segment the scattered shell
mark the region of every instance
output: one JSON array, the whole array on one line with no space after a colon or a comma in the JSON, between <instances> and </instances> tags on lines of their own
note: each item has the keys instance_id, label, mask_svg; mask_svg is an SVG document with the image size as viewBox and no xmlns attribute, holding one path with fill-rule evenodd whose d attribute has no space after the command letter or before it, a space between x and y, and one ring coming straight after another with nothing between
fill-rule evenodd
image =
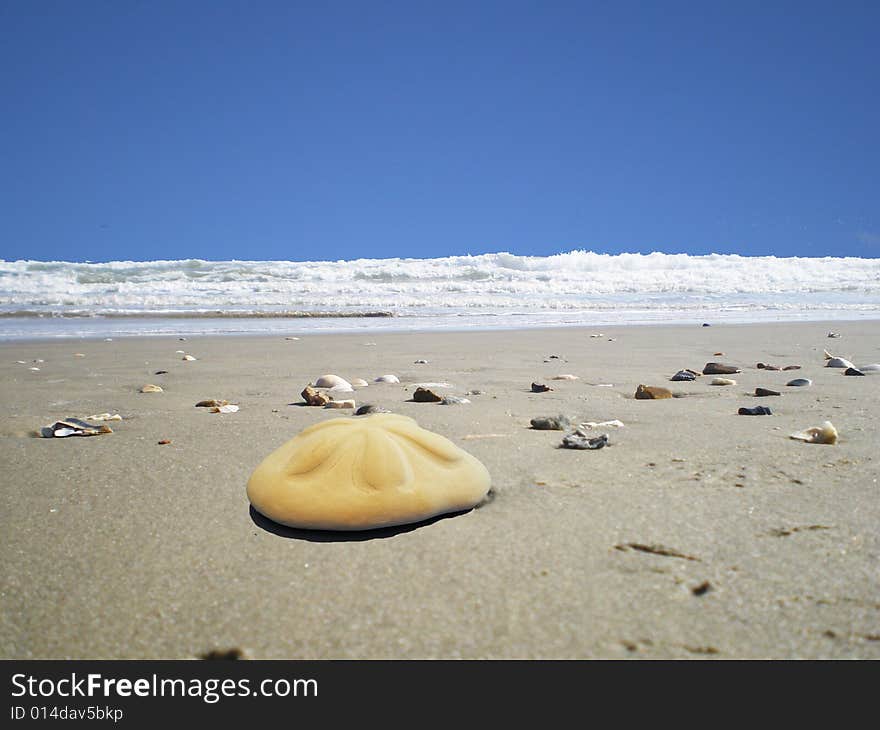
<instances>
[{"instance_id":1,"label":"scattered shell","mask_svg":"<svg viewBox=\"0 0 880 730\"><path fill-rule=\"evenodd\" d=\"M764 388L758 387L755 390L755 396L758 397L777 396L781 396L780 392Z\"/></svg>"},{"instance_id":2,"label":"scattered shell","mask_svg":"<svg viewBox=\"0 0 880 730\"><path fill-rule=\"evenodd\" d=\"M175 354L186 354L185 351L181 350L177 350L176 352L175 350Z\"/></svg>"},{"instance_id":3,"label":"scattered shell","mask_svg":"<svg viewBox=\"0 0 880 730\"><path fill-rule=\"evenodd\" d=\"M477 389L474 389L467 391L466 395L482 395L484 391Z\"/></svg>"},{"instance_id":4,"label":"scattered shell","mask_svg":"<svg viewBox=\"0 0 880 730\"><path fill-rule=\"evenodd\" d=\"M845 370L844 375L849 376L865 376L865 373L857 368L853 367L850 367Z\"/></svg>"},{"instance_id":5,"label":"scattered shell","mask_svg":"<svg viewBox=\"0 0 880 730\"><path fill-rule=\"evenodd\" d=\"M414 360L414 364L428 364L428 361L424 359L419 359L415 361Z\"/></svg>"},{"instance_id":6,"label":"scattered shell","mask_svg":"<svg viewBox=\"0 0 880 730\"><path fill-rule=\"evenodd\" d=\"M368 383L364 380L360 378L356 378L351 380L351 385L354 387L367 387Z\"/></svg>"},{"instance_id":7,"label":"scattered shell","mask_svg":"<svg viewBox=\"0 0 880 730\"><path fill-rule=\"evenodd\" d=\"M79 358L81 358L85 357L85 355L84 353L76 353L72 356Z\"/></svg>"},{"instance_id":8,"label":"scattered shell","mask_svg":"<svg viewBox=\"0 0 880 730\"><path fill-rule=\"evenodd\" d=\"M442 397L431 390L423 387L417 387L413 394L412 400L416 402L441 402Z\"/></svg>"},{"instance_id":9,"label":"scattered shell","mask_svg":"<svg viewBox=\"0 0 880 730\"><path fill-rule=\"evenodd\" d=\"M828 358L825 364L825 367L838 368L850 368L854 367L852 363L844 358L836 357Z\"/></svg>"},{"instance_id":10,"label":"scattered shell","mask_svg":"<svg viewBox=\"0 0 880 730\"><path fill-rule=\"evenodd\" d=\"M708 362L704 367L703 372L704 375L721 375L738 373L742 371L735 366L712 362Z\"/></svg>"},{"instance_id":11,"label":"scattered shell","mask_svg":"<svg viewBox=\"0 0 880 730\"><path fill-rule=\"evenodd\" d=\"M26 363L28 362L19 360L20 361L16 361L17 364L28 364Z\"/></svg>"},{"instance_id":12,"label":"scattered shell","mask_svg":"<svg viewBox=\"0 0 880 730\"><path fill-rule=\"evenodd\" d=\"M812 385L812 380L805 378L796 378L786 383L786 386L793 387L804 387Z\"/></svg>"},{"instance_id":13,"label":"scattered shell","mask_svg":"<svg viewBox=\"0 0 880 730\"><path fill-rule=\"evenodd\" d=\"M670 379L670 381L678 382L679 381L694 381L698 374L691 370L685 369L686 370L681 370L674 374Z\"/></svg>"},{"instance_id":14,"label":"scattered shell","mask_svg":"<svg viewBox=\"0 0 880 730\"><path fill-rule=\"evenodd\" d=\"M579 429L588 429L590 430L600 428L624 428L625 424L619 420L614 419L609 421L597 422L586 422L579 424Z\"/></svg>"},{"instance_id":15,"label":"scattered shell","mask_svg":"<svg viewBox=\"0 0 880 730\"><path fill-rule=\"evenodd\" d=\"M783 371L788 371L801 369L801 365L789 365L782 368Z\"/></svg>"},{"instance_id":16,"label":"scattered shell","mask_svg":"<svg viewBox=\"0 0 880 730\"><path fill-rule=\"evenodd\" d=\"M717 352L713 353L713 356L724 356L724 353L722 352Z\"/></svg>"},{"instance_id":17,"label":"scattered shell","mask_svg":"<svg viewBox=\"0 0 880 730\"><path fill-rule=\"evenodd\" d=\"M356 405L355 400L351 399L346 400L332 400L325 404L323 408L338 409L347 409L349 408L354 409Z\"/></svg>"},{"instance_id":18,"label":"scattered shell","mask_svg":"<svg viewBox=\"0 0 880 730\"><path fill-rule=\"evenodd\" d=\"M140 393L157 393L164 392L161 387L153 384L144 384L140 389Z\"/></svg>"},{"instance_id":19,"label":"scattered shell","mask_svg":"<svg viewBox=\"0 0 880 730\"><path fill-rule=\"evenodd\" d=\"M602 333L597 333L589 335L592 338L600 338L604 336L604 334Z\"/></svg>"},{"instance_id":20,"label":"scattered shell","mask_svg":"<svg viewBox=\"0 0 880 730\"><path fill-rule=\"evenodd\" d=\"M286 339L284 340L291 341L296 341L300 340L300 338L295 336L289 336L284 338Z\"/></svg>"},{"instance_id":21,"label":"scattered shell","mask_svg":"<svg viewBox=\"0 0 880 730\"><path fill-rule=\"evenodd\" d=\"M830 338L839 338L840 336L839 334L832 331L827 333L827 337Z\"/></svg>"},{"instance_id":22,"label":"scattered shell","mask_svg":"<svg viewBox=\"0 0 880 730\"><path fill-rule=\"evenodd\" d=\"M552 377L553 380L566 380L571 381L580 379L578 378L580 377L572 374L560 374Z\"/></svg>"},{"instance_id":23,"label":"scattered shell","mask_svg":"<svg viewBox=\"0 0 880 730\"><path fill-rule=\"evenodd\" d=\"M239 411L239 406L231 404L227 404L219 406L211 407L210 410L211 413L234 413Z\"/></svg>"},{"instance_id":24,"label":"scattered shell","mask_svg":"<svg viewBox=\"0 0 880 730\"><path fill-rule=\"evenodd\" d=\"M472 403L468 398L451 395L447 395L442 398L439 405L460 405Z\"/></svg>"},{"instance_id":25,"label":"scattered shell","mask_svg":"<svg viewBox=\"0 0 880 730\"><path fill-rule=\"evenodd\" d=\"M420 428L414 420L397 414L374 414L363 418L332 418L308 428L269 455L255 470L248 481L247 495L254 508L271 520L296 528L332 530L363 530L417 522L439 515L471 509L484 499L491 485L490 473L477 459L440 435Z\"/></svg>"},{"instance_id":26,"label":"scattered shell","mask_svg":"<svg viewBox=\"0 0 880 730\"><path fill-rule=\"evenodd\" d=\"M72 436L90 436L108 434L113 433L109 426L92 424L77 418L70 418L59 421L40 429L40 435L44 438L62 438Z\"/></svg>"},{"instance_id":27,"label":"scattered shell","mask_svg":"<svg viewBox=\"0 0 880 730\"><path fill-rule=\"evenodd\" d=\"M317 379L314 385L318 388L346 388L351 389L352 387L349 382L339 376L331 374L326 374Z\"/></svg>"},{"instance_id":28,"label":"scattered shell","mask_svg":"<svg viewBox=\"0 0 880 730\"><path fill-rule=\"evenodd\" d=\"M821 426L810 428L802 432L789 435L791 439L801 440L808 443L831 444L835 444L838 439L838 433L836 429L830 421L825 421Z\"/></svg>"},{"instance_id":29,"label":"scattered shell","mask_svg":"<svg viewBox=\"0 0 880 730\"><path fill-rule=\"evenodd\" d=\"M173 442L169 439L163 439L159 441L156 443L159 445L168 445L172 443Z\"/></svg>"},{"instance_id":30,"label":"scattered shell","mask_svg":"<svg viewBox=\"0 0 880 730\"><path fill-rule=\"evenodd\" d=\"M433 388L453 388L454 386L446 382L422 382L420 383L414 383L412 387Z\"/></svg>"},{"instance_id":31,"label":"scattered shell","mask_svg":"<svg viewBox=\"0 0 880 730\"><path fill-rule=\"evenodd\" d=\"M301 392L301 396L308 406L324 406L331 400L330 396L325 393L316 390L310 386L306 386L306 388Z\"/></svg>"},{"instance_id":32,"label":"scattered shell","mask_svg":"<svg viewBox=\"0 0 880 730\"><path fill-rule=\"evenodd\" d=\"M195 360L198 359L191 355L187 354L180 358L184 361L197 361Z\"/></svg>"},{"instance_id":33,"label":"scattered shell","mask_svg":"<svg viewBox=\"0 0 880 730\"><path fill-rule=\"evenodd\" d=\"M755 366L759 369L764 369L774 371L778 371L782 368L778 367L780 366L767 364L760 362Z\"/></svg>"},{"instance_id":34,"label":"scattered shell","mask_svg":"<svg viewBox=\"0 0 880 730\"><path fill-rule=\"evenodd\" d=\"M565 436L561 443L561 447L567 449L590 450L600 449L606 446L608 442L608 434L603 434L597 437L591 438L586 434L579 430Z\"/></svg>"},{"instance_id":35,"label":"scattered shell","mask_svg":"<svg viewBox=\"0 0 880 730\"><path fill-rule=\"evenodd\" d=\"M635 395L635 399L663 399L672 398L672 392L665 388L652 386L647 386L640 384L637 388Z\"/></svg>"},{"instance_id":36,"label":"scattered shell","mask_svg":"<svg viewBox=\"0 0 880 730\"><path fill-rule=\"evenodd\" d=\"M168 374L168 371L166 370L159 370L154 373L156 375L161 375Z\"/></svg>"},{"instance_id":37,"label":"scattered shell","mask_svg":"<svg viewBox=\"0 0 880 730\"><path fill-rule=\"evenodd\" d=\"M121 414L111 414L109 412L93 415L88 416L86 420L89 421L101 422L104 421L123 421Z\"/></svg>"},{"instance_id":38,"label":"scattered shell","mask_svg":"<svg viewBox=\"0 0 880 730\"><path fill-rule=\"evenodd\" d=\"M530 424L533 430L554 430L563 431L572 427L574 423L574 419L563 414L551 417L538 417L531 419Z\"/></svg>"},{"instance_id":39,"label":"scattered shell","mask_svg":"<svg viewBox=\"0 0 880 730\"><path fill-rule=\"evenodd\" d=\"M40 371L40 368L35 366L33 366L28 369L31 371Z\"/></svg>"},{"instance_id":40,"label":"scattered shell","mask_svg":"<svg viewBox=\"0 0 880 730\"><path fill-rule=\"evenodd\" d=\"M207 400L203 400L195 404L195 407L208 407L208 408L225 406L229 404L228 400L208 399Z\"/></svg>"},{"instance_id":41,"label":"scattered shell","mask_svg":"<svg viewBox=\"0 0 880 730\"><path fill-rule=\"evenodd\" d=\"M709 384L716 386L725 386L736 385L736 381L732 379L716 377L711 380Z\"/></svg>"},{"instance_id":42,"label":"scattered shell","mask_svg":"<svg viewBox=\"0 0 880 730\"><path fill-rule=\"evenodd\" d=\"M738 415L773 415L769 407L763 406L757 406L755 407L742 407L738 409Z\"/></svg>"},{"instance_id":43,"label":"scattered shell","mask_svg":"<svg viewBox=\"0 0 880 730\"><path fill-rule=\"evenodd\" d=\"M539 393L542 392L548 392L554 389L544 384L541 384L534 382L531 385L531 392Z\"/></svg>"},{"instance_id":44,"label":"scattered shell","mask_svg":"<svg viewBox=\"0 0 880 730\"><path fill-rule=\"evenodd\" d=\"M391 374L388 374L377 377L373 382L382 383L400 383L399 378L395 375Z\"/></svg>"},{"instance_id":45,"label":"scattered shell","mask_svg":"<svg viewBox=\"0 0 880 730\"><path fill-rule=\"evenodd\" d=\"M379 406L371 404L365 404L360 407L355 411L354 415L357 416L367 415L375 413L388 413L388 410Z\"/></svg>"}]
</instances>

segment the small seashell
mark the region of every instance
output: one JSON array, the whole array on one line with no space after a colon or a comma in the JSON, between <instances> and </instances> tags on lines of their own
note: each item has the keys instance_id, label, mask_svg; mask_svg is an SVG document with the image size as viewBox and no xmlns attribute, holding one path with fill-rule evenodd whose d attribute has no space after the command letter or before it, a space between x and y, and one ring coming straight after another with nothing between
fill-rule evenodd
<instances>
[{"instance_id":1,"label":"small seashell","mask_svg":"<svg viewBox=\"0 0 880 730\"><path fill-rule=\"evenodd\" d=\"M286 339L284 340L292 341L296 341L300 340L300 338L295 336L289 336L284 338Z\"/></svg>"},{"instance_id":2,"label":"small seashell","mask_svg":"<svg viewBox=\"0 0 880 730\"><path fill-rule=\"evenodd\" d=\"M839 334L832 331L831 331L827 333L827 337L830 338L839 338L840 336Z\"/></svg>"},{"instance_id":3,"label":"small seashell","mask_svg":"<svg viewBox=\"0 0 880 730\"><path fill-rule=\"evenodd\" d=\"M316 390L310 386L307 386L300 394L308 406L324 406L331 400L330 396L325 393Z\"/></svg>"},{"instance_id":4,"label":"small seashell","mask_svg":"<svg viewBox=\"0 0 880 730\"><path fill-rule=\"evenodd\" d=\"M796 378L786 383L786 386L793 387L806 387L812 384L812 380L805 378Z\"/></svg>"},{"instance_id":5,"label":"small seashell","mask_svg":"<svg viewBox=\"0 0 880 730\"><path fill-rule=\"evenodd\" d=\"M26 363L28 362L19 360L20 361L16 361L17 364L28 364Z\"/></svg>"},{"instance_id":6,"label":"small seashell","mask_svg":"<svg viewBox=\"0 0 880 730\"><path fill-rule=\"evenodd\" d=\"M672 398L672 392L665 388L652 386L647 386L640 384L637 388L635 395L635 399L665 399Z\"/></svg>"},{"instance_id":7,"label":"small seashell","mask_svg":"<svg viewBox=\"0 0 880 730\"><path fill-rule=\"evenodd\" d=\"M368 383L364 380L360 378L356 378L351 380L351 385L354 387L367 387Z\"/></svg>"},{"instance_id":8,"label":"small seashell","mask_svg":"<svg viewBox=\"0 0 880 730\"><path fill-rule=\"evenodd\" d=\"M223 404L225 405L215 406L210 408L210 413L234 413L239 411L239 406L231 404Z\"/></svg>"},{"instance_id":9,"label":"small seashell","mask_svg":"<svg viewBox=\"0 0 880 730\"><path fill-rule=\"evenodd\" d=\"M845 370L844 375L849 376L865 376L865 373L857 368L853 367L850 367Z\"/></svg>"},{"instance_id":10,"label":"small seashell","mask_svg":"<svg viewBox=\"0 0 880 730\"><path fill-rule=\"evenodd\" d=\"M414 364L428 364L428 361L424 359L419 359L415 361L414 360Z\"/></svg>"},{"instance_id":11,"label":"small seashell","mask_svg":"<svg viewBox=\"0 0 880 730\"><path fill-rule=\"evenodd\" d=\"M89 421L101 422L104 421L121 421L123 420L120 414L111 414L109 412L93 415L88 416L86 420Z\"/></svg>"},{"instance_id":12,"label":"small seashell","mask_svg":"<svg viewBox=\"0 0 880 730\"><path fill-rule=\"evenodd\" d=\"M742 407L738 409L738 415L772 415L771 411L768 407L764 406L758 406L754 407Z\"/></svg>"},{"instance_id":13,"label":"small seashell","mask_svg":"<svg viewBox=\"0 0 880 730\"><path fill-rule=\"evenodd\" d=\"M778 371L782 368L778 367L780 366L767 364L760 362L755 366L759 369L764 369L772 371Z\"/></svg>"},{"instance_id":14,"label":"small seashell","mask_svg":"<svg viewBox=\"0 0 880 730\"><path fill-rule=\"evenodd\" d=\"M325 408L336 409L347 409L349 408L354 409L356 405L355 400L351 399L346 400L339 400L341 401L332 400L324 405Z\"/></svg>"},{"instance_id":15,"label":"small seashell","mask_svg":"<svg viewBox=\"0 0 880 730\"><path fill-rule=\"evenodd\" d=\"M789 435L791 439L801 440L808 443L831 444L835 444L838 439L838 433L836 429L830 421L825 421L821 426L810 428L802 432Z\"/></svg>"},{"instance_id":16,"label":"small seashell","mask_svg":"<svg viewBox=\"0 0 880 730\"><path fill-rule=\"evenodd\" d=\"M79 358L81 358L85 357L85 354L81 353L76 353L72 356Z\"/></svg>"},{"instance_id":17,"label":"small seashell","mask_svg":"<svg viewBox=\"0 0 880 730\"><path fill-rule=\"evenodd\" d=\"M442 398L439 405L460 405L472 403L469 399L462 397L451 395L447 395Z\"/></svg>"},{"instance_id":18,"label":"small seashell","mask_svg":"<svg viewBox=\"0 0 880 730\"><path fill-rule=\"evenodd\" d=\"M716 377L711 380L709 384L716 386L725 386L736 385L736 381L732 379Z\"/></svg>"},{"instance_id":19,"label":"small seashell","mask_svg":"<svg viewBox=\"0 0 880 730\"><path fill-rule=\"evenodd\" d=\"M717 352L713 353L713 356L724 356L724 353L722 352Z\"/></svg>"},{"instance_id":20,"label":"small seashell","mask_svg":"<svg viewBox=\"0 0 880 730\"><path fill-rule=\"evenodd\" d=\"M168 371L166 370L159 370L154 372L155 375L161 375L168 374Z\"/></svg>"},{"instance_id":21,"label":"small seashell","mask_svg":"<svg viewBox=\"0 0 880 730\"><path fill-rule=\"evenodd\" d=\"M413 387L432 388L453 388L454 386L446 382L425 382L421 383L417 383L413 384Z\"/></svg>"},{"instance_id":22,"label":"small seashell","mask_svg":"<svg viewBox=\"0 0 880 730\"><path fill-rule=\"evenodd\" d=\"M776 391L764 388L758 387L755 390L755 397L777 396L781 396L781 393Z\"/></svg>"},{"instance_id":23,"label":"small seashell","mask_svg":"<svg viewBox=\"0 0 880 730\"><path fill-rule=\"evenodd\" d=\"M789 365L782 368L783 371L788 371L801 369L801 365Z\"/></svg>"},{"instance_id":24,"label":"small seashell","mask_svg":"<svg viewBox=\"0 0 880 730\"><path fill-rule=\"evenodd\" d=\"M157 393L164 392L161 387L153 384L144 384L140 389L140 393Z\"/></svg>"},{"instance_id":25,"label":"small seashell","mask_svg":"<svg viewBox=\"0 0 880 730\"><path fill-rule=\"evenodd\" d=\"M199 407L218 408L229 404L228 400L209 399L203 400L195 404L195 407Z\"/></svg>"},{"instance_id":26,"label":"small seashell","mask_svg":"<svg viewBox=\"0 0 880 730\"><path fill-rule=\"evenodd\" d=\"M741 372L741 370L735 366L712 362L708 362L704 367L703 372L704 375L721 375L732 374Z\"/></svg>"},{"instance_id":27,"label":"small seashell","mask_svg":"<svg viewBox=\"0 0 880 730\"><path fill-rule=\"evenodd\" d=\"M355 411L354 415L356 416L367 415L375 413L388 413L388 410L379 406L371 404L365 404L360 407Z\"/></svg>"},{"instance_id":28,"label":"small seashell","mask_svg":"<svg viewBox=\"0 0 880 730\"><path fill-rule=\"evenodd\" d=\"M62 421L58 421L48 426L44 427L40 430L40 435L45 438L62 438L72 436L92 436L113 433L111 428L106 425L98 425L92 424L77 418L68 418Z\"/></svg>"},{"instance_id":29,"label":"small seashell","mask_svg":"<svg viewBox=\"0 0 880 730\"><path fill-rule=\"evenodd\" d=\"M619 420L614 419L609 421L597 422L586 422L579 424L579 429L584 430L590 430L600 428L624 428L625 424Z\"/></svg>"},{"instance_id":30,"label":"small seashell","mask_svg":"<svg viewBox=\"0 0 880 730\"><path fill-rule=\"evenodd\" d=\"M676 382L683 381L694 381L698 375L692 371L688 370L680 370L671 377L670 381Z\"/></svg>"},{"instance_id":31,"label":"small seashell","mask_svg":"<svg viewBox=\"0 0 880 730\"><path fill-rule=\"evenodd\" d=\"M177 350L176 352L175 350L175 354L186 354L185 351L181 350Z\"/></svg>"},{"instance_id":32,"label":"small seashell","mask_svg":"<svg viewBox=\"0 0 880 730\"><path fill-rule=\"evenodd\" d=\"M196 358L191 355L187 354L183 356L182 360L185 361L196 361Z\"/></svg>"},{"instance_id":33,"label":"small seashell","mask_svg":"<svg viewBox=\"0 0 880 730\"><path fill-rule=\"evenodd\" d=\"M539 393L542 392L548 392L554 389L544 384L541 384L534 382L531 385L531 392Z\"/></svg>"},{"instance_id":34,"label":"small seashell","mask_svg":"<svg viewBox=\"0 0 880 730\"><path fill-rule=\"evenodd\" d=\"M327 374L318 378L315 383L315 387L322 388L346 388L350 391L352 387L350 383L339 376L331 374Z\"/></svg>"},{"instance_id":35,"label":"small seashell","mask_svg":"<svg viewBox=\"0 0 880 730\"><path fill-rule=\"evenodd\" d=\"M608 434L603 434L597 437L591 438L586 434L579 430L565 436L562 441L561 448L584 450L595 450L600 449L606 446L608 442Z\"/></svg>"},{"instance_id":36,"label":"small seashell","mask_svg":"<svg viewBox=\"0 0 880 730\"><path fill-rule=\"evenodd\" d=\"M531 419L530 424L533 430L554 430L563 431L573 426L574 419L563 414L551 417L538 417Z\"/></svg>"},{"instance_id":37,"label":"small seashell","mask_svg":"<svg viewBox=\"0 0 880 730\"><path fill-rule=\"evenodd\" d=\"M40 368L35 366L33 366L28 369L31 371L40 371Z\"/></svg>"},{"instance_id":38,"label":"small seashell","mask_svg":"<svg viewBox=\"0 0 880 730\"><path fill-rule=\"evenodd\" d=\"M423 387L417 387L413 394L412 400L416 402L440 402L443 398L431 390Z\"/></svg>"},{"instance_id":39,"label":"small seashell","mask_svg":"<svg viewBox=\"0 0 880 730\"><path fill-rule=\"evenodd\" d=\"M833 357L826 360L825 367L838 368L850 368L854 367L852 363L844 358L837 357Z\"/></svg>"},{"instance_id":40,"label":"small seashell","mask_svg":"<svg viewBox=\"0 0 880 730\"><path fill-rule=\"evenodd\" d=\"M571 381L580 379L578 378L580 377L572 374L562 374L553 376L552 380L566 380Z\"/></svg>"},{"instance_id":41,"label":"small seashell","mask_svg":"<svg viewBox=\"0 0 880 730\"><path fill-rule=\"evenodd\" d=\"M388 374L377 377L373 382L382 383L400 383L399 378L395 375L391 374Z\"/></svg>"}]
</instances>

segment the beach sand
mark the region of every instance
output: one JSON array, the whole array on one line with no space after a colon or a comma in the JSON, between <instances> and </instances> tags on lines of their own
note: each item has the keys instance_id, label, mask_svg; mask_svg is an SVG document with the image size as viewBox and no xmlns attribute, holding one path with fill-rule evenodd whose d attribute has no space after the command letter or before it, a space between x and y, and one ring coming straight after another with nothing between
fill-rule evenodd
<instances>
[{"instance_id":1,"label":"beach sand","mask_svg":"<svg viewBox=\"0 0 880 730\"><path fill-rule=\"evenodd\" d=\"M823 366L823 348L861 364L880 361L880 321L762 325L667 326L442 333L304 335L297 341L276 337L147 338L106 341L5 342L0 347L2 489L0 493L0 657L5 658L190 658L215 649L241 648L251 658L880 658L880 466L876 426L880 412L880 374L859 379ZM251 513L245 492L246 479L267 454L309 425L350 413L298 406L302 387L325 373L369 380L393 372L402 384L371 384L354 397L415 418L479 458L492 474L494 499L472 511L424 524L372 533L308 533L279 527ZM531 430L530 418L563 413L585 421L622 420L624 429L609 429L609 447L594 451L558 450L563 433ZM112 434L86 438L40 439L27 434L61 417L120 412ZM710 377L670 384L672 373L714 360L742 367L734 386L709 386ZM451 406L408 402L416 382L451 382L453 395L478 388L469 405ZM805 444L787 436L827 420L841 432L838 445ZM668 387L684 397L649 402L632 398L638 384ZM241 405L238 414L211 414L194 403L219 397ZM803 365L797 373L756 370L757 362ZM771 406L773 416L737 416L739 406ZM783 397L754 398L756 385L782 390ZM814 380L810 388L784 388L797 375ZM551 393L529 393L533 380L555 387ZM161 384L165 393L140 394L145 383ZM561 372L579 375L579 381L550 381ZM185 363L176 349L199 359Z\"/></svg>"}]
</instances>

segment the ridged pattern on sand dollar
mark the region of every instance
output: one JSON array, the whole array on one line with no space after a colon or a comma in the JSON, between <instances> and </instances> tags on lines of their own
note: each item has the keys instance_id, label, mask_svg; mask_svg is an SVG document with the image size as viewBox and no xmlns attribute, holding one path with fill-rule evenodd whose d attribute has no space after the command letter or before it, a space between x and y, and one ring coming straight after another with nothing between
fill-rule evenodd
<instances>
[{"instance_id":1,"label":"ridged pattern on sand dollar","mask_svg":"<svg viewBox=\"0 0 880 730\"><path fill-rule=\"evenodd\" d=\"M332 419L306 429L272 453L253 472L247 487L248 496L256 511L277 522L299 529L360 530L417 522L439 515L472 508L484 498L490 487L489 473L479 461L444 437L421 428L413 419L395 414L381 413L365 417Z\"/></svg>"}]
</instances>

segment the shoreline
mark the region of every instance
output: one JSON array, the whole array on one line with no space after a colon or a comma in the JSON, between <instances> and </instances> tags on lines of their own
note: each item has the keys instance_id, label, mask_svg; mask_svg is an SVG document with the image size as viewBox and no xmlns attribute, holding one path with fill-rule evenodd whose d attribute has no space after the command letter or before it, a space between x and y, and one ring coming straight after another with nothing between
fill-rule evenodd
<instances>
[{"instance_id":1,"label":"shoreline","mask_svg":"<svg viewBox=\"0 0 880 730\"><path fill-rule=\"evenodd\" d=\"M771 324L627 325L456 332L379 332L261 335L95 339L0 341L0 398L6 413L0 436L5 462L0 511L5 587L0 596L0 650L3 658L188 658L234 647L258 659L569 658L880 658L880 546L876 425L880 408L880 374L854 379L823 365L823 348L859 363L880 362L880 321L836 321ZM297 406L303 386L326 372L367 379L395 372L400 385L370 383L353 397L410 417L477 457L491 473L494 499L478 510L376 534L312 533L281 528L251 512L244 489L249 475L267 454L309 425L350 413ZM608 430L609 446L593 452L559 449L562 432L532 430L529 419L563 413L591 421L621 420L626 427ZM39 439L27 435L56 418L120 412L111 434L86 438ZM727 361L740 367L735 386L712 387L706 375L693 382L668 382L674 371ZM460 407L410 401L418 382L448 382L454 395L481 390ZM841 433L837 445L803 444L787 436L830 419ZM654 402L633 399L638 383L669 388L681 397ZM241 405L237 414L209 414L195 402L220 397ZM770 405L772 416L738 417L738 406ZM756 369L756 362L802 365L795 373ZM785 391L781 398L754 398L757 385ZM811 388L784 388L793 375L813 379ZM137 393L150 381L163 386L163 394ZM534 381L552 385L550 393L529 392ZM176 350L191 352L198 360L184 363ZM576 374L579 380L551 380L560 373Z\"/></svg>"}]
</instances>

